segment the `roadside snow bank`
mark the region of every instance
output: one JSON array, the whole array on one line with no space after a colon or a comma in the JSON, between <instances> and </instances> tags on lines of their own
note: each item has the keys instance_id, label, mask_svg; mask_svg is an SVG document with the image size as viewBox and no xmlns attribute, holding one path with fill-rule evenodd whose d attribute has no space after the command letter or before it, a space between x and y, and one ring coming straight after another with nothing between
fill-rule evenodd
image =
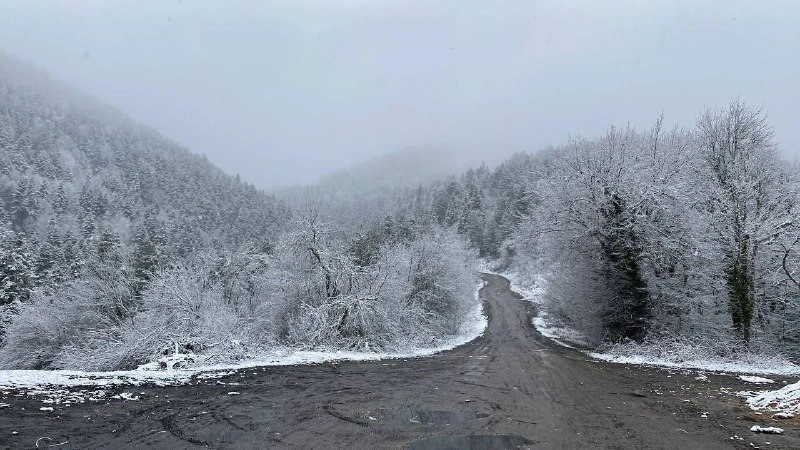
<instances>
[{"instance_id":1,"label":"roadside snow bank","mask_svg":"<svg viewBox=\"0 0 800 450\"><path fill-rule=\"evenodd\" d=\"M146 364L134 370L123 371L91 372L64 370L0 370L0 389L36 389L48 387L60 387L99 386L103 387L122 386L136 386L150 384L159 386L187 384L195 377L201 379L211 379L229 375L238 370L264 366L279 366L305 364L316 364L334 361L375 361L390 359L424 357L455 348L476 339L483 334L488 324L478 292L483 286L482 282L475 291L476 304L465 317L457 334L442 342L438 346L426 348L414 348L394 353L379 353L336 351L299 351L291 349L276 350L235 363L208 365L201 355L175 355L179 357L190 356L192 358L179 358L186 364L172 364L176 360L175 356L168 357L161 361Z\"/></svg>"},{"instance_id":2,"label":"roadside snow bank","mask_svg":"<svg viewBox=\"0 0 800 450\"><path fill-rule=\"evenodd\" d=\"M740 396L747 397L746 401L751 408L755 410L766 410L778 413L783 413L783 417L789 418L796 414L800 414L800 380L799 382L788 385L780 389L771 391L765 391L754 394L750 392L739 392Z\"/></svg>"},{"instance_id":3,"label":"roadside snow bank","mask_svg":"<svg viewBox=\"0 0 800 450\"><path fill-rule=\"evenodd\" d=\"M800 374L800 366L778 356L772 356L760 354L746 353L723 357L704 352L695 347L682 343L636 344L631 343L614 345L601 352L588 352L589 356L604 361L615 363L645 365L684 369L696 369L715 372L758 374L791 375Z\"/></svg>"},{"instance_id":4,"label":"roadside snow bank","mask_svg":"<svg viewBox=\"0 0 800 450\"><path fill-rule=\"evenodd\" d=\"M770 384L775 382L774 380L766 378L755 376L749 376L744 375L737 377L741 380L749 383L758 384Z\"/></svg>"}]
</instances>

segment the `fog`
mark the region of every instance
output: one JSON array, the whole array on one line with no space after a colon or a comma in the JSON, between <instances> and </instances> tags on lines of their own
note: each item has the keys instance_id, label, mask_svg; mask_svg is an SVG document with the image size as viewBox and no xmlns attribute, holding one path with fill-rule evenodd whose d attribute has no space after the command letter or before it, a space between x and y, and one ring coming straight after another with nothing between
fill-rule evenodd
<instances>
[{"instance_id":1,"label":"fog","mask_svg":"<svg viewBox=\"0 0 800 450\"><path fill-rule=\"evenodd\" d=\"M312 182L322 175L374 156L409 147L441 148L491 160L513 151L532 150L563 142L570 134L597 135L613 123L647 127L662 110L668 121L691 125L702 107L720 105L737 96L768 111L779 145L791 155L800 155L800 139L795 130L800 112L800 57L800 4L793 1L668 1L658 2L410 0L216 1L1 1L0 6L0 48L48 70L52 75L102 99L258 186L269 187Z\"/></svg>"}]
</instances>

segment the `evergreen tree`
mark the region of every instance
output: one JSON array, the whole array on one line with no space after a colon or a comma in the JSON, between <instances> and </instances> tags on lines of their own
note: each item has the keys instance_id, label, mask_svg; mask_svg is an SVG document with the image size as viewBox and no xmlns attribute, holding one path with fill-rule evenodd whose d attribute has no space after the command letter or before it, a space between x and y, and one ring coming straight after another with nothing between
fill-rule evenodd
<instances>
[{"instance_id":1,"label":"evergreen tree","mask_svg":"<svg viewBox=\"0 0 800 450\"><path fill-rule=\"evenodd\" d=\"M101 234L98 241L97 250L99 259L104 262L113 261L119 257L120 240L118 235L109 228L106 228Z\"/></svg>"},{"instance_id":2,"label":"evergreen tree","mask_svg":"<svg viewBox=\"0 0 800 450\"><path fill-rule=\"evenodd\" d=\"M47 233L45 240L40 247L36 261L35 268L39 283L44 284L63 281L64 275L62 268L63 264L61 252L61 240L55 219L51 218L48 224Z\"/></svg>"},{"instance_id":3,"label":"evergreen tree","mask_svg":"<svg viewBox=\"0 0 800 450\"><path fill-rule=\"evenodd\" d=\"M23 235L9 230L4 227L0 229L0 304L6 304L16 301L28 301L36 279L28 242Z\"/></svg>"},{"instance_id":4,"label":"evergreen tree","mask_svg":"<svg viewBox=\"0 0 800 450\"><path fill-rule=\"evenodd\" d=\"M83 270L84 260L78 240L71 231L67 231L64 237L61 251L63 264L61 271L66 279L72 279L79 278Z\"/></svg>"},{"instance_id":5,"label":"evergreen tree","mask_svg":"<svg viewBox=\"0 0 800 450\"><path fill-rule=\"evenodd\" d=\"M33 183L28 177L24 177L18 184L12 196L10 216L12 223L17 230L25 230L29 220L32 220L36 207L35 203L36 199L33 190Z\"/></svg>"},{"instance_id":6,"label":"evergreen tree","mask_svg":"<svg viewBox=\"0 0 800 450\"><path fill-rule=\"evenodd\" d=\"M53 201L53 209L58 215L66 213L69 207L69 202L67 198L65 190L63 185L59 185L56 191Z\"/></svg>"},{"instance_id":7,"label":"evergreen tree","mask_svg":"<svg viewBox=\"0 0 800 450\"><path fill-rule=\"evenodd\" d=\"M159 259L158 250L149 233L146 228L141 228L136 234L134 242L133 262L134 276L136 280L136 284L135 291L136 295L140 295L146 285L154 276L159 266Z\"/></svg>"}]
</instances>

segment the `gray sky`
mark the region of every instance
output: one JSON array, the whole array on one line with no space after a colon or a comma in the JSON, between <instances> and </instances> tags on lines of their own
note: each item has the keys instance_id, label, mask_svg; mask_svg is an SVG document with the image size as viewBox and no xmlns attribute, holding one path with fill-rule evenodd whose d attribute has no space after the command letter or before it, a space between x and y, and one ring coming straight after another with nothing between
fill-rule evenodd
<instances>
[{"instance_id":1,"label":"gray sky","mask_svg":"<svg viewBox=\"0 0 800 450\"><path fill-rule=\"evenodd\" d=\"M690 125L704 105L722 105L735 95L768 111L782 149L800 156L800 1L664 1L282 0L266 1L154 0L122 1L92 0L48 1L0 0L0 48L45 68L56 77L99 97L208 158L220 166L262 187L312 182L320 175L375 155L411 146L440 146L491 155L561 143L571 134L598 135L613 123L647 127L663 109L668 121Z\"/></svg>"}]
</instances>

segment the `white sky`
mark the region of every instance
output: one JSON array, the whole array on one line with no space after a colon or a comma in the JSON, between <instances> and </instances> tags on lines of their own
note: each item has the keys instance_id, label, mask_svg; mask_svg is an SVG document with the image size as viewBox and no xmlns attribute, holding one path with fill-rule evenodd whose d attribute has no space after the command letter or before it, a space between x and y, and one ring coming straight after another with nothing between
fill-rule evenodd
<instances>
[{"instance_id":1,"label":"white sky","mask_svg":"<svg viewBox=\"0 0 800 450\"><path fill-rule=\"evenodd\" d=\"M598 135L611 124L648 126L663 109L668 121L691 125L704 105L719 106L736 96L768 110L778 143L791 155L800 155L800 1L639 1L309 0L235 1L187 0L91 1L0 0L0 49L47 69L52 75L99 97L210 159L218 165L262 187L312 182L320 175L375 155L411 146L440 146L491 155L561 143L571 134Z\"/></svg>"}]
</instances>

